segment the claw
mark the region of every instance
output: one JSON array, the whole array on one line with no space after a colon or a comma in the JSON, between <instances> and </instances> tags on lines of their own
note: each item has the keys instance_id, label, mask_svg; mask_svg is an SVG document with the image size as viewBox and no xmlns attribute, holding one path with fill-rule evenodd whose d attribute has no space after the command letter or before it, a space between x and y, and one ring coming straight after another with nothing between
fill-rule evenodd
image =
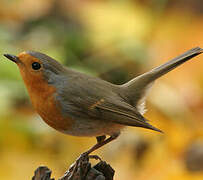
<instances>
[{"instance_id":1,"label":"claw","mask_svg":"<svg viewBox=\"0 0 203 180\"><path fill-rule=\"evenodd\" d=\"M97 155L89 155L88 157L91 159L99 160L102 161L102 159Z\"/></svg>"},{"instance_id":2,"label":"claw","mask_svg":"<svg viewBox=\"0 0 203 180\"><path fill-rule=\"evenodd\" d=\"M75 163L71 164L70 169L69 167L70 179L71 179L76 171L77 171L78 167L80 163L80 162L85 161L89 161L89 158L88 153L84 152L86 153L82 153L76 160ZM98 158L100 157L95 157L95 159Z\"/></svg>"},{"instance_id":3,"label":"claw","mask_svg":"<svg viewBox=\"0 0 203 180\"><path fill-rule=\"evenodd\" d=\"M85 161L89 161L89 158L102 161L102 159L97 155L88 155L88 153L86 152L84 153L83 153L79 156L75 162L75 163L72 164L69 169L70 176L68 177L72 178L74 174L77 170L80 164L80 162Z\"/></svg>"}]
</instances>

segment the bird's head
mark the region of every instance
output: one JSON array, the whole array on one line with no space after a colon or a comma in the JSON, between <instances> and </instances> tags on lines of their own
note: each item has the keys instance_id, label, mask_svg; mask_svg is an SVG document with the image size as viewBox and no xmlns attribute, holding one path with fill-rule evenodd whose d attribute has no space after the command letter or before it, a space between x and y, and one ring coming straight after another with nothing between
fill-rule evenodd
<instances>
[{"instance_id":1,"label":"bird's head","mask_svg":"<svg viewBox=\"0 0 203 180\"><path fill-rule=\"evenodd\" d=\"M56 89L55 85L52 85L52 84L61 82L60 81L60 77L62 77L64 72L66 71L64 66L52 58L42 53L33 51L25 51L27 52L23 52L16 56L15 55L5 54L3 55L6 57L10 60L17 64L17 65L19 69L26 86L31 97L34 95L38 95L43 93L47 93L49 90L54 91L56 91L52 89Z\"/></svg>"},{"instance_id":2,"label":"bird's head","mask_svg":"<svg viewBox=\"0 0 203 180\"><path fill-rule=\"evenodd\" d=\"M5 57L17 64L18 68L20 69L21 75L26 84L26 85L31 83L38 82L38 83L43 81L47 82L55 76L62 74L65 70L65 68L58 62L52 58L42 53L33 51L28 51L20 53L18 56L8 54L4 54Z\"/></svg>"}]
</instances>

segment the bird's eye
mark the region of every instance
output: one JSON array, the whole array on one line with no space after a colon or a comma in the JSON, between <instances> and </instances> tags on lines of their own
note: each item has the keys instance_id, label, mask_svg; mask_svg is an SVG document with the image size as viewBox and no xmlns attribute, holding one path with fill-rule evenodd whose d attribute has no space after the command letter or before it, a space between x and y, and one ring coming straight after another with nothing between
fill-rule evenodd
<instances>
[{"instance_id":1,"label":"bird's eye","mask_svg":"<svg viewBox=\"0 0 203 180\"><path fill-rule=\"evenodd\" d=\"M37 70L39 70L41 67L40 63L36 62L33 62L32 65L32 69Z\"/></svg>"}]
</instances>

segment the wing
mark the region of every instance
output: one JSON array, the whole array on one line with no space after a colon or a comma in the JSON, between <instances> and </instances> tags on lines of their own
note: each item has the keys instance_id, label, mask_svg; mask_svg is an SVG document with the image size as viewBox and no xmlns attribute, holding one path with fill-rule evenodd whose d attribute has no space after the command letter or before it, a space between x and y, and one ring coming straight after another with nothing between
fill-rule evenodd
<instances>
[{"instance_id":1,"label":"wing","mask_svg":"<svg viewBox=\"0 0 203 180\"><path fill-rule=\"evenodd\" d=\"M134 107L128 104L123 100L119 97L115 100L111 100L110 103L108 100L102 99L101 99L91 106L90 105L90 110L93 111L95 111L95 113L99 113L102 118L108 121L112 121L112 122L124 125L132 126L141 127L154 130L159 132L163 132L162 131L151 125L148 120L141 115Z\"/></svg>"},{"instance_id":2,"label":"wing","mask_svg":"<svg viewBox=\"0 0 203 180\"><path fill-rule=\"evenodd\" d=\"M86 119L101 119L101 120L130 126L134 126L146 128L161 132L160 130L156 128L149 124L147 120L138 112L136 108L127 103L123 97L122 99L122 88L97 78L92 77L76 72L72 72L71 75L65 77L69 77L69 79L64 80L62 85L60 85L60 91L57 92L57 98L61 105L64 115L71 116L75 118Z\"/></svg>"}]
</instances>

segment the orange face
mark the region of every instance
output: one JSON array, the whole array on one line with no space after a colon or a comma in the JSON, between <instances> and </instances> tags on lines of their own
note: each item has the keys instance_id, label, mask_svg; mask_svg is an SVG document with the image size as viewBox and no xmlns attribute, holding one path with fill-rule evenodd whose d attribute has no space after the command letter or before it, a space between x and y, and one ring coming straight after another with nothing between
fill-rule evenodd
<instances>
[{"instance_id":1,"label":"orange face","mask_svg":"<svg viewBox=\"0 0 203 180\"><path fill-rule=\"evenodd\" d=\"M59 105L55 100L54 94L56 93L56 88L48 84L47 80L44 76L43 73L44 69L43 64L39 59L25 52L21 52L18 56L6 55L5 56L16 63L19 69L26 86L32 103L34 107L39 114L44 120L45 122L54 128L58 130L66 130L70 125L70 120L64 120L63 116L61 114L59 107Z\"/></svg>"},{"instance_id":2,"label":"orange face","mask_svg":"<svg viewBox=\"0 0 203 180\"><path fill-rule=\"evenodd\" d=\"M18 61L16 63L19 68L21 75L24 81L27 88L32 102L35 107L37 105L38 97L46 98L44 97L49 95L47 93L50 91L55 91L55 88L52 87L48 85L46 80L44 79L43 74L43 66L42 62L38 59L30 55L25 52L21 52L17 57L18 57Z\"/></svg>"},{"instance_id":3,"label":"orange face","mask_svg":"<svg viewBox=\"0 0 203 180\"><path fill-rule=\"evenodd\" d=\"M38 59L30 55L25 52L22 52L17 56L19 60L20 61L16 63L18 66L23 79L28 87L30 83L38 82L40 81L44 81L43 74L43 66L42 62Z\"/></svg>"}]
</instances>

